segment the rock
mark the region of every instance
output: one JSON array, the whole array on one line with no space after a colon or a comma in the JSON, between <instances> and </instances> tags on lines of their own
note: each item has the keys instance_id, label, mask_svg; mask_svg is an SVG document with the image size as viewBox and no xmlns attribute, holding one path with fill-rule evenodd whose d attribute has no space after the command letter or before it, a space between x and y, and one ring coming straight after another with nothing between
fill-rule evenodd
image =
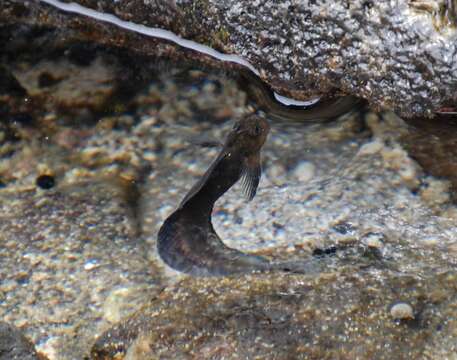
<instances>
[{"instance_id":1,"label":"rock","mask_svg":"<svg viewBox=\"0 0 457 360\"><path fill-rule=\"evenodd\" d=\"M313 163L305 161L303 161L298 164L292 172L292 177L298 181L301 182L305 183L311 180L314 176L315 171L315 167Z\"/></svg>"},{"instance_id":2,"label":"rock","mask_svg":"<svg viewBox=\"0 0 457 360\"><path fill-rule=\"evenodd\" d=\"M94 357L118 355L127 359L167 357L224 358L244 357L309 358L418 358L430 353L445 359L455 354L457 238L455 234L456 206L444 201L450 190L443 181L424 174L424 167L414 160L401 139L415 128L390 112L349 115L331 124L309 126L272 123L271 134L262 151L263 174L256 198L247 204L236 185L217 203L213 219L215 228L227 246L279 260L300 261L308 272L304 274L261 274L211 279L193 279L169 270L155 254L157 229L216 157L218 150L193 146L186 140L199 135L221 141L233 125L232 120L253 110L241 85L228 73L207 73L198 68L164 66L125 48L97 45L96 50L69 28L36 27L14 24L0 34L9 38L0 65L8 69L41 67L50 49L57 74L73 73L58 84L53 77L37 77L45 89L65 90L65 82L85 87L88 83L75 81L92 64L111 57L119 72L105 79L130 88L124 102L98 114L95 110L88 122L75 121L66 107L55 109L46 95L43 103L33 101L41 95L29 96L35 78L25 77L21 86L14 76L0 86L0 318L26 330L38 350L53 360L87 359L95 338ZM387 305L397 302L401 294L413 306L415 321L393 321ZM316 166L312 181L294 178L291 169L305 161ZM74 92L73 104L89 104L96 88ZM94 35L93 28L76 16L58 15ZM454 160L443 151L436 159L443 169ZM29 8L15 9L15 14L44 10L31 4ZM98 39L127 40L114 31ZM90 86L106 88L95 81ZM451 139L448 151L453 155ZM8 1L2 11L13 3Z\"/></svg>"},{"instance_id":3,"label":"rock","mask_svg":"<svg viewBox=\"0 0 457 360\"><path fill-rule=\"evenodd\" d=\"M413 309L411 305L405 302L398 302L394 304L393 304L390 309L390 314L394 320L410 320L415 318Z\"/></svg>"},{"instance_id":4,"label":"rock","mask_svg":"<svg viewBox=\"0 0 457 360\"><path fill-rule=\"evenodd\" d=\"M48 105L50 109L64 107L68 109L77 108L86 108L97 110L102 109L107 103L109 98L114 96L115 72L113 66L103 59L98 58L84 67L79 66L66 60L60 60L67 62L63 64L50 60L44 60L30 67L26 67L23 63L21 68L13 70L13 74L30 96L47 100L51 99ZM51 76L50 73L56 80L50 84L43 85L42 80L44 76Z\"/></svg>"},{"instance_id":5,"label":"rock","mask_svg":"<svg viewBox=\"0 0 457 360\"><path fill-rule=\"evenodd\" d=\"M26 338L20 330L9 324L0 321L0 360L46 360L46 358L42 355L37 354L33 344L30 340Z\"/></svg>"},{"instance_id":6,"label":"rock","mask_svg":"<svg viewBox=\"0 0 457 360\"><path fill-rule=\"evenodd\" d=\"M138 294L147 294L150 289L145 286L128 286L126 287L115 288L106 298L103 308L103 318L112 323L116 323L120 321L128 315L129 315L139 308L141 305L142 297Z\"/></svg>"},{"instance_id":7,"label":"rock","mask_svg":"<svg viewBox=\"0 0 457 360\"><path fill-rule=\"evenodd\" d=\"M442 0L417 2L403 0L394 2L338 1L273 2L231 1L176 2L165 0L153 1L129 0L121 3L109 1L79 0L80 5L138 24L171 30L182 37L207 45L223 52L242 56L258 69L261 78L279 93L299 99L343 93L367 99L374 108L390 108L405 116L428 115L457 101L457 64L454 60L457 46L456 9L452 2ZM100 43L122 46L142 54L191 59L217 67L225 66L204 55L176 48L170 44L130 32L84 17L65 14L42 2L9 0L0 13L0 20L6 22L25 22L76 30L80 35Z\"/></svg>"},{"instance_id":8,"label":"rock","mask_svg":"<svg viewBox=\"0 0 457 360\"><path fill-rule=\"evenodd\" d=\"M372 155L377 153L381 151L383 147L383 145L379 139L377 139L373 141L365 144L360 148L358 154L359 156L368 155Z\"/></svg>"},{"instance_id":9,"label":"rock","mask_svg":"<svg viewBox=\"0 0 457 360\"><path fill-rule=\"evenodd\" d=\"M92 359L127 359L127 355L141 353L141 357L128 357L128 359L139 359L159 357L211 359L215 357L253 358L257 356L265 359L286 358L333 358L338 357L367 359L378 358L418 358L426 351L432 351L435 342L442 352L453 351L455 344L452 332L444 331L436 332L436 326L445 322L447 330L457 325L455 318L447 316L454 311L446 307L446 301L440 301L437 308L422 312L419 328L399 326L389 318L413 319L411 305L403 303L392 308L390 316L385 311L385 301L395 301L397 288L424 303L429 303L430 291L440 290L442 285L450 284L447 279L455 279L455 271L432 281L422 281L412 277L392 277L381 266L358 275L347 268L338 273L304 276L282 275L278 274L242 276L219 279L186 279L165 290L158 298L135 315L104 333L96 342L92 350ZM450 293L457 294L453 284Z\"/></svg>"},{"instance_id":10,"label":"rock","mask_svg":"<svg viewBox=\"0 0 457 360\"><path fill-rule=\"evenodd\" d=\"M109 183L93 183L89 181L84 184L63 185L58 183L55 189L25 191L21 195L1 193L0 237L2 265L0 271L0 317L10 322L20 322L27 327L42 351L52 359L73 359L82 358L98 327L109 321L119 319L120 315L130 314L140 307L150 293L154 293L154 280L150 281L149 268L154 268L137 250L143 246L137 238L128 205L122 199L122 195ZM113 289L125 289L124 298L113 299ZM125 296L130 296L128 305L126 300ZM128 292L134 288L134 295ZM10 185L5 190L12 190Z\"/></svg>"},{"instance_id":11,"label":"rock","mask_svg":"<svg viewBox=\"0 0 457 360\"><path fill-rule=\"evenodd\" d=\"M375 233L368 233L363 237L362 242L368 247L374 249L381 249L383 246L383 241L384 237L383 234Z\"/></svg>"},{"instance_id":12,"label":"rock","mask_svg":"<svg viewBox=\"0 0 457 360\"><path fill-rule=\"evenodd\" d=\"M409 131L405 133L401 136L399 141L409 153L424 169L427 173L436 177L449 180L454 192L457 190L457 150L457 131L456 116L440 116L434 121L430 122L423 118L416 118L407 120ZM439 203L444 203L448 201L446 189L450 185L433 178L429 182L426 178L420 193L428 203L435 201ZM435 200L430 199L431 194L436 194L441 192L441 197L432 196Z\"/></svg>"}]
</instances>

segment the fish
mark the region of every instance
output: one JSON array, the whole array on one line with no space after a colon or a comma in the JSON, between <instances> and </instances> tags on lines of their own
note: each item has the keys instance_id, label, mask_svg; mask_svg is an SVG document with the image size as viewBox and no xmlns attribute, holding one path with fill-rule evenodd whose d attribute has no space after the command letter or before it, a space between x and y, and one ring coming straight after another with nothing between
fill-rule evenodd
<instances>
[{"instance_id":1,"label":"fish","mask_svg":"<svg viewBox=\"0 0 457 360\"><path fill-rule=\"evenodd\" d=\"M269 262L262 257L244 253L226 246L217 234L211 222L211 216L215 202L220 197L237 182L241 180L243 192L248 200L252 200L256 193L261 175L260 151L266 140L270 127L265 119L256 115L250 115L236 122L232 130L228 135L222 149L201 178L188 192L177 208L164 222L159 231L157 245L159 255L166 264L176 270L196 276L226 275L235 273L267 269Z\"/></svg>"},{"instance_id":2,"label":"fish","mask_svg":"<svg viewBox=\"0 0 457 360\"><path fill-rule=\"evenodd\" d=\"M215 202L237 182L241 181L243 193L250 202L256 194L261 175L260 151L266 140L270 129L267 120L257 115L252 114L236 122L232 130L228 135L221 151L198 182L190 189L174 212L166 218L158 233L157 240L157 248L159 256L170 267L178 271L195 276L223 276L232 274L275 270L299 272L305 271L307 267L303 262L289 262L275 263L263 257L252 254L245 253L225 245L214 229L211 220L211 216Z\"/></svg>"},{"instance_id":3,"label":"fish","mask_svg":"<svg viewBox=\"0 0 457 360\"><path fill-rule=\"evenodd\" d=\"M239 87L246 93L253 103L254 108L265 112L268 118L276 122L290 125L295 123L308 124L323 124L331 122L346 114L359 111L367 106L367 102L364 100L351 95L345 95L332 97L325 99L319 99L316 103L306 106L286 105L276 100L273 89L258 76L249 71L243 69L231 75L237 82Z\"/></svg>"},{"instance_id":4,"label":"fish","mask_svg":"<svg viewBox=\"0 0 457 360\"><path fill-rule=\"evenodd\" d=\"M200 180L194 185L181 202L180 207L193 205L188 203L197 201L201 199L203 193L213 193L213 195L204 199L209 202L217 200L222 195L241 178L243 192L249 202L254 198L261 176L260 151L265 142L270 129L269 123L264 118L254 115L245 118L235 123L231 132L229 133L221 151Z\"/></svg>"}]
</instances>

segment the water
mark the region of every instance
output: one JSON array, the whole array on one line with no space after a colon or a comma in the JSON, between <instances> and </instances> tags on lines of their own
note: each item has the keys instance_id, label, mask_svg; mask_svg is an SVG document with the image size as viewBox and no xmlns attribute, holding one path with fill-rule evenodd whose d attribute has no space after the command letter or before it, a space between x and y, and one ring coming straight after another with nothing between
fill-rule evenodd
<instances>
[{"instance_id":1,"label":"water","mask_svg":"<svg viewBox=\"0 0 457 360\"><path fill-rule=\"evenodd\" d=\"M3 74L0 97L0 319L18 327L51 359L75 359L87 355L96 337L146 304L142 311L126 323L126 328L141 335L131 339L119 330L115 336L132 357L144 358L148 356L218 358L261 356L265 358L416 358L432 353L441 359L456 351L454 343L455 311L456 209L452 202L451 182L428 175L406 150L412 126L393 114L357 113L326 125L285 125L272 121L272 131L262 153L263 175L258 194L251 203L246 203L236 185L217 203L212 222L225 244L276 259L307 260L314 267L309 275L259 274L219 279L192 279L167 269L155 253L156 231L217 154L218 149L195 146L194 139L222 140L236 118L250 111L255 104L228 72L210 72L195 66L130 55L127 51L62 38L54 31L21 26L3 29L15 34L1 58ZM389 308L398 301L406 301L413 309L414 319L399 321L391 318Z\"/></svg>"}]
</instances>

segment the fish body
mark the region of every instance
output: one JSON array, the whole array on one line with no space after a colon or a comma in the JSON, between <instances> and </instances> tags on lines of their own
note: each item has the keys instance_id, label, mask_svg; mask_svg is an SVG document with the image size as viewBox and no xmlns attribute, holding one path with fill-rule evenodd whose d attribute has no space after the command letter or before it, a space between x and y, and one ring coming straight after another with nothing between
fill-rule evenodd
<instances>
[{"instance_id":1,"label":"fish body","mask_svg":"<svg viewBox=\"0 0 457 360\"><path fill-rule=\"evenodd\" d=\"M238 121L228 136L221 151L200 180L192 187L180 204L177 210L167 218L158 233L158 252L165 263L176 270L198 276L221 275L259 270L267 270L271 268L270 262L262 257L243 253L224 244L215 231L211 222L211 214L216 200L220 197L239 180L242 179L243 190L249 201L255 196L261 175L260 156L260 150L266 140L269 130L269 125L266 120L256 115L252 115Z\"/></svg>"},{"instance_id":2,"label":"fish body","mask_svg":"<svg viewBox=\"0 0 457 360\"><path fill-rule=\"evenodd\" d=\"M245 91L250 99L254 101L254 107L265 112L268 118L279 123L291 124L295 123L310 124L327 123L333 121L339 117L351 112L358 110L366 106L366 102L362 99L350 95L335 97L327 99L320 99L315 103L306 107L283 104L276 99L273 91L268 85L257 76L251 72L247 71L239 71L234 75L241 89Z\"/></svg>"}]
</instances>

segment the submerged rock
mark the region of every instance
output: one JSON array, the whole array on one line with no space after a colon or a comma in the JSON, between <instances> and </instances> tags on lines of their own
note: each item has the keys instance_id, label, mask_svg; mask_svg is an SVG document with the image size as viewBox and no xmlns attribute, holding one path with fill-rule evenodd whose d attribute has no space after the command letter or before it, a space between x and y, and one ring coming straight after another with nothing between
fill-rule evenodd
<instances>
[{"instance_id":1,"label":"submerged rock","mask_svg":"<svg viewBox=\"0 0 457 360\"><path fill-rule=\"evenodd\" d=\"M408 121L408 132L403 134L400 141L413 158L430 174L439 179L447 179L451 184L453 191L453 199L456 200L457 182L457 115L455 116L441 116L433 121L429 121L423 118L416 118ZM421 191L425 196L429 196L428 192L442 193L441 197L446 196L445 183L437 187L436 181L424 181L421 187ZM432 196L435 202L440 200L436 194Z\"/></svg>"},{"instance_id":2,"label":"submerged rock","mask_svg":"<svg viewBox=\"0 0 457 360\"><path fill-rule=\"evenodd\" d=\"M265 274L219 279L187 279L167 289L155 300L131 318L108 331L97 341L92 350L92 358L97 359L146 359L165 358L234 359L260 357L266 359L290 358L299 359L330 359L334 358L363 359L404 359L421 358L429 354L449 354L457 350L453 334L457 325L453 313L457 291L455 284L457 273L446 266L441 268L437 261L435 279L421 278L407 272L394 274L380 263L363 269L357 266L347 266L316 276ZM400 295L406 296L419 310L418 319L407 322L397 323L391 317L388 306ZM411 265L416 257L411 252Z\"/></svg>"},{"instance_id":3,"label":"submerged rock","mask_svg":"<svg viewBox=\"0 0 457 360\"><path fill-rule=\"evenodd\" d=\"M394 304L393 304L390 310L390 313L393 319L400 320L410 320L414 319L414 312L412 307L410 304L403 302L398 302Z\"/></svg>"},{"instance_id":4,"label":"submerged rock","mask_svg":"<svg viewBox=\"0 0 457 360\"><path fill-rule=\"evenodd\" d=\"M0 360L46 360L46 357L37 353L32 342L23 335L21 331L13 326L3 322L0 322Z\"/></svg>"},{"instance_id":5,"label":"submerged rock","mask_svg":"<svg viewBox=\"0 0 457 360\"><path fill-rule=\"evenodd\" d=\"M455 1L417 1L404 0L392 2L350 1L284 1L280 3L253 1L208 1L188 2L127 0L121 2L86 0L78 0L80 5L138 24L170 30L184 38L205 44L226 53L241 55L259 69L260 77L279 93L301 99L317 96L328 97L338 93L349 94L366 99L375 108L390 108L405 116L428 115L457 101L457 51L456 8ZM9 0L0 12L0 22L25 22L76 30L80 36L101 43L125 47L143 54L181 59L192 59L216 67L229 69L237 66L217 61L203 54L177 48L172 44L124 30L86 17L65 14L42 2Z\"/></svg>"},{"instance_id":6,"label":"submerged rock","mask_svg":"<svg viewBox=\"0 0 457 360\"><path fill-rule=\"evenodd\" d=\"M46 28L14 25L0 34L10 39L0 59L5 72L0 92L0 317L23 331L50 360L82 359L89 356L93 343L93 357L140 359L163 357L234 358L259 356L266 358L335 358L342 354L349 358L449 358L455 353L455 319L457 239L456 207L451 201L450 183L426 174L435 150L427 161L414 160L407 135L414 146L415 126L390 113L359 112L325 125L281 124L265 115L273 127L262 152L264 174L256 197L248 204L240 197L238 184L216 203L213 219L214 227L226 245L277 260L306 260L306 275L258 274L213 279L185 278L167 268L155 254L157 230L218 153L218 148L203 148L190 144L190 138L222 140L232 127L232 121L253 111L241 83L220 71L206 74L201 67L175 68L112 46L90 45L67 29ZM453 160L453 132L435 120L435 130L422 132L442 135L446 146L421 147L428 137L421 134L416 144L420 155L435 147L437 168L445 169ZM414 319L392 319L391 306L400 300L412 306ZM61 81L47 75L53 66ZM100 64L112 64L96 77ZM83 87L66 97L68 87ZM110 102L112 94L123 101ZM116 90L128 88L127 94Z\"/></svg>"}]
</instances>

